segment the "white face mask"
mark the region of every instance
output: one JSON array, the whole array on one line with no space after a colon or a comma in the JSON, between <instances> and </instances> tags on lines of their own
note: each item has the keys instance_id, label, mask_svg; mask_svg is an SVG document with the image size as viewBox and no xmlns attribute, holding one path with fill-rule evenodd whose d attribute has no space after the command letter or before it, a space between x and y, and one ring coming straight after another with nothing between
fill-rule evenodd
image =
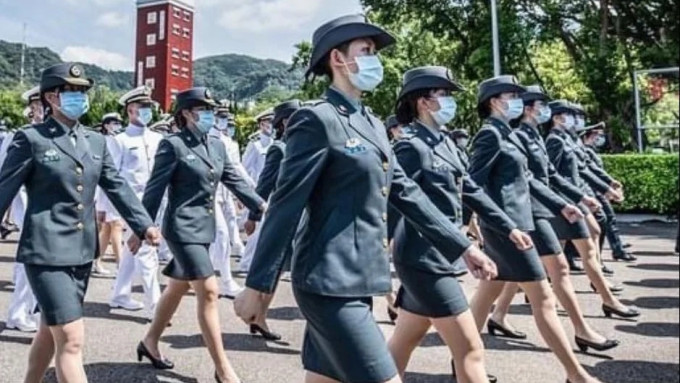
<instances>
[{"instance_id":1,"label":"white face mask","mask_svg":"<svg viewBox=\"0 0 680 383\"><path fill-rule=\"evenodd\" d=\"M585 126L585 122L584 118L580 117L577 117L575 120L575 128L581 130L579 129L583 129Z\"/></svg>"},{"instance_id":2,"label":"white face mask","mask_svg":"<svg viewBox=\"0 0 680 383\"><path fill-rule=\"evenodd\" d=\"M544 106L540 108L538 115L536 115L536 122L539 124L543 124L547 122L551 119L552 114L551 110L548 106Z\"/></svg>"},{"instance_id":3,"label":"white face mask","mask_svg":"<svg viewBox=\"0 0 680 383\"><path fill-rule=\"evenodd\" d=\"M445 96L441 97L437 97L440 108L437 112L429 111L434 120L436 124L440 126L445 125L455 118L457 109L457 105L453 97L449 96Z\"/></svg>"},{"instance_id":4,"label":"white face mask","mask_svg":"<svg viewBox=\"0 0 680 383\"><path fill-rule=\"evenodd\" d=\"M456 144L461 148L466 148L468 144L469 141L468 138L460 138L456 140Z\"/></svg>"},{"instance_id":5,"label":"white face mask","mask_svg":"<svg viewBox=\"0 0 680 383\"><path fill-rule=\"evenodd\" d=\"M513 120L521 116L523 112L524 108L524 101L520 98L515 98L511 99L505 100L506 104L506 116L509 120Z\"/></svg>"},{"instance_id":6,"label":"white face mask","mask_svg":"<svg viewBox=\"0 0 680 383\"><path fill-rule=\"evenodd\" d=\"M228 119L226 118L218 118L217 120L217 124L216 126L218 130L223 131L227 129L228 125Z\"/></svg>"},{"instance_id":7,"label":"white face mask","mask_svg":"<svg viewBox=\"0 0 680 383\"><path fill-rule=\"evenodd\" d=\"M603 135L598 135L594 142L594 146L597 148L602 148L606 143L606 137Z\"/></svg>"},{"instance_id":8,"label":"white face mask","mask_svg":"<svg viewBox=\"0 0 680 383\"><path fill-rule=\"evenodd\" d=\"M563 124L564 126L567 130L571 130L575 125L575 120L573 115L566 115L565 118L565 120Z\"/></svg>"},{"instance_id":9,"label":"white face mask","mask_svg":"<svg viewBox=\"0 0 680 383\"><path fill-rule=\"evenodd\" d=\"M384 74L384 69L378 55L369 55L367 56L357 56L354 61L358 69L357 73L353 73L345 64L349 73L349 81L359 90L368 92L372 91L382 82Z\"/></svg>"}]
</instances>

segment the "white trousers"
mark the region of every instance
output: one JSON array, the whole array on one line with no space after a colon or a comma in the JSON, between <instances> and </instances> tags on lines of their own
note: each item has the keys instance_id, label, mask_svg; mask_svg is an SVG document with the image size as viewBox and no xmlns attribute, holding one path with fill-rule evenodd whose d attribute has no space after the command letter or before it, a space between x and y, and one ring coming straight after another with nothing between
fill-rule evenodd
<instances>
[{"instance_id":1,"label":"white trousers","mask_svg":"<svg viewBox=\"0 0 680 383\"><path fill-rule=\"evenodd\" d=\"M244 245L240 235L239 223L238 222L238 213L236 209L236 205L233 199L233 195L229 192L227 195L226 201L223 205L223 209L226 222L228 229L229 236L232 248L238 248L243 249Z\"/></svg>"},{"instance_id":2,"label":"white trousers","mask_svg":"<svg viewBox=\"0 0 680 383\"><path fill-rule=\"evenodd\" d=\"M144 304L148 315L152 316L161 294L160 290L158 273L159 265L157 252L155 248L144 242L136 255L132 254L126 244L128 239L132 235L132 231L128 226L124 238L124 245L114 286L111 303L116 304L123 304L131 300L132 287L134 278L138 276L141 280L145 296ZM140 201L142 196L138 195Z\"/></svg>"},{"instance_id":3,"label":"white trousers","mask_svg":"<svg viewBox=\"0 0 680 383\"><path fill-rule=\"evenodd\" d=\"M255 230L251 236L249 237L245 248L243 257L241 259L239 267L240 271L245 273L249 272L249 270L253 260L262 225L264 222L264 218L259 222L258 222Z\"/></svg>"},{"instance_id":4,"label":"white trousers","mask_svg":"<svg viewBox=\"0 0 680 383\"><path fill-rule=\"evenodd\" d=\"M39 323L40 313L34 313L37 303L27 278L24 265L20 263L15 263L13 272L14 290L10 298L7 323L8 327L37 327ZM11 211L11 219L20 229L22 228L27 204L27 196L25 190L22 188L12 202Z\"/></svg>"},{"instance_id":5,"label":"white trousers","mask_svg":"<svg viewBox=\"0 0 680 383\"><path fill-rule=\"evenodd\" d=\"M211 245L209 251L213 267L220 272L220 288L228 288L229 283L232 279L232 274L230 260L231 249L230 246L230 232L225 217L223 213L224 209L224 204L216 201L215 206L216 234L215 239Z\"/></svg>"}]
</instances>

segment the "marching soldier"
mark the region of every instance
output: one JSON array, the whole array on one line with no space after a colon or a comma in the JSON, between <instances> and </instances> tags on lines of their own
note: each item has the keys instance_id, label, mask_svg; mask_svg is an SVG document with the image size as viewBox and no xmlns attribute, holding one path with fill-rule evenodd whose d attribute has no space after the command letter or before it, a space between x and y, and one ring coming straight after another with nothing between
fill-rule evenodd
<instances>
[{"instance_id":1,"label":"marching soldier","mask_svg":"<svg viewBox=\"0 0 680 383\"><path fill-rule=\"evenodd\" d=\"M51 108L47 120L16 133L0 172L0 216L4 213L22 185L26 186L28 202L24 227L17 251L17 261L25 264L27 276L37 300L42 317L40 327L33 341L25 382L40 382L56 352L55 363L57 379L63 382L87 382L82 363L82 348L84 344L83 303L94 258L98 255L94 197L96 187L100 186L118 209L136 234L154 244L159 242L160 234L129 186L119 175L101 135L83 127L77 120L89 110L88 91L94 82L87 78L81 64L63 63L45 69L41 74L40 96L44 106Z\"/></svg>"},{"instance_id":2,"label":"marching soldier","mask_svg":"<svg viewBox=\"0 0 680 383\"><path fill-rule=\"evenodd\" d=\"M24 332L34 332L38 330L40 315L35 312L36 300L26 276L24 265L15 261L13 279L15 287L11 297L8 312L8 318L6 324L6 328L15 329ZM27 103L29 126L43 122L43 111L42 104L40 100L40 88L37 86L22 94L22 100ZM27 204L27 197L25 187L22 186L12 202L10 212L11 220L16 225L20 232L22 228ZM6 156L8 147L12 139L12 134L7 137L6 145L0 145L0 168L2 165L3 160Z\"/></svg>"},{"instance_id":3,"label":"marching soldier","mask_svg":"<svg viewBox=\"0 0 680 383\"><path fill-rule=\"evenodd\" d=\"M384 126L361 102L361 94L375 89L382 80L383 68L376 52L396 42L389 33L370 23L361 15L350 15L335 19L323 25L314 33L311 59L307 75L327 75L332 83L322 99L292 114L286 136L286 155L282 163L276 190L271 197L271 208L263 224L254 259L246 282L247 288L235 301L235 311L247 323L254 323L277 285L278 273L290 241L295 237L292 283L298 305L307 322L302 357L308 383L333 381L376 383L401 382L395 363L371 314L372 297L384 295L391 291L387 230L387 207L390 202L451 260L465 255L477 276L489 278L494 276L494 267L431 202L414 182L407 178L394 157ZM308 221L299 232L297 223L304 209L308 215Z\"/></svg>"},{"instance_id":4,"label":"marching soldier","mask_svg":"<svg viewBox=\"0 0 680 383\"><path fill-rule=\"evenodd\" d=\"M93 273L97 275L110 275L109 271L105 269L101 263L108 247L110 243L117 264L119 263L122 253L122 245L123 223L122 219L105 194L98 187L96 195L96 209L98 217L99 229L100 257L94 262ZM108 113L102 117L100 133L106 138L108 151L115 154L117 147L114 137L122 131L122 119L119 113Z\"/></svg>"},{"instance_id":5,"label":"marching soldier","mask_svg":"<svg viewBox=\"0 0 680 383\"><path fill-rule=\"evenodd\" d=\"M163 136L158 133L152 131L147 127L152 119L154 102L151 98L151 90L145 86L141 86L130 91L119 99L119 104L124 107L129 123L124 132L115 137L116 145L116 150L113 155L114 161L121 175L131 186L140 201L149 178L153 168L155 156ZM109 304L112 308L120 308L132 311L146 309L145 316L152 318L155 306L160 298L160 288L158 278L158 260L155 248L144 243L138 253L133 255L128 248L124 249L120 262L111 298ZM140 276L145 296L144 304L132 298L132 284L135 276Z\"/></svg>"},{"instance_id":6,"label":"marching soldier","mask_svg":"<svg viewBox=\"0 0 680 383\"><path fill-rule=\"evenodd\" d=\"M161 142L150 179L144 193L143 202L152 217L157 216L164 194L168 191L168 205L163 226L165 237L174 257L162 272L171 279L163 294L148 332L137 348L138 361L146 356L156 369L171 369L175 365L161 355L158 345L163 332L185 293L192 287L197 294L197 313L204 338L215 367L215 378L217 382L240 382L225 354L220 327L217 301L219 290L209 252L210 244L215 240L215 219L214 200L218 183L223 183L252 211L265 211L266 204L245 181L227 158L225 147L220 140L207 134L215 125L214 109L217 105L206 88L198 87L178 93L174 115L181 132L169 136ZM139 249L139 239L133 236L129 243L132 250Z\"/></svg>"},{"instance_id":7,"label":"marching soldier","mask_svg":"<svg viewBox=\"0 0 680 383\"><path fill-rule=\"evenodd\" d=\"M584 121L585 115L578 114L577 117L577 131L584 145L584 149L590 160L593 167L597 168L605 182L609 181L609 183L622 188L621 183L611 177L604 169L604 164L596 150L605 145L606 141L604 134L604 129L605 125L603 122L590 126L586 126ZM600 193L596 193L596 197L602 206L602 211L606 219L602 228L598 245L601 250L606 236L610 246L614 260L629 262L633 262L638 259L625 250L624 244L620 236L616 218L616 214L610 201Z\"/></svg>"}]
</instances>

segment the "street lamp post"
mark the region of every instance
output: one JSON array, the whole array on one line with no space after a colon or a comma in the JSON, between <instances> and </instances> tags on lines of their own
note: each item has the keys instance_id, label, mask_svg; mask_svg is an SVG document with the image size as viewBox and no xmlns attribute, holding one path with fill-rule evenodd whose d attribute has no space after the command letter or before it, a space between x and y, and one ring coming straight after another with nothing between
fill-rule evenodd
<instances>
[{"instance_id":1,"label":"street lamp post","mask_svg":"<svg viewBox=\"0 0 680 383\"><path fill-rule=\"evenodd\" d=\"M496 0L490 0L491 4L492 31L493 52L494 76L500 76L501 72L500 53L499 44L498 17L497 12L497 7Z\"/></svg>"}]
</instances>

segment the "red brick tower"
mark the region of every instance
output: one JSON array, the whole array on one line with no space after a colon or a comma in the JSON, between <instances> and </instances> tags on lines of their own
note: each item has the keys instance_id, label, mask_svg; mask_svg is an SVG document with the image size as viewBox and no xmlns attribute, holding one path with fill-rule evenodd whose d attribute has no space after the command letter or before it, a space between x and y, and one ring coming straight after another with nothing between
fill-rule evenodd
<instances>
[{"instance_id":1,"label":"red brick tower","mask_svg":"<svg viewBox=\"0 0 680 383\"><path fill-rule=\"evenodd\" d=\"M193 82L193 55L192 51L194 11L195 0L136 0L137 6L137 21L135 75L135 86L146 85L153 89L152 98L159 102L161 107L164 111L169 111L174 96L177 92L192 86Z\"/></svg>"}]
</instances>

